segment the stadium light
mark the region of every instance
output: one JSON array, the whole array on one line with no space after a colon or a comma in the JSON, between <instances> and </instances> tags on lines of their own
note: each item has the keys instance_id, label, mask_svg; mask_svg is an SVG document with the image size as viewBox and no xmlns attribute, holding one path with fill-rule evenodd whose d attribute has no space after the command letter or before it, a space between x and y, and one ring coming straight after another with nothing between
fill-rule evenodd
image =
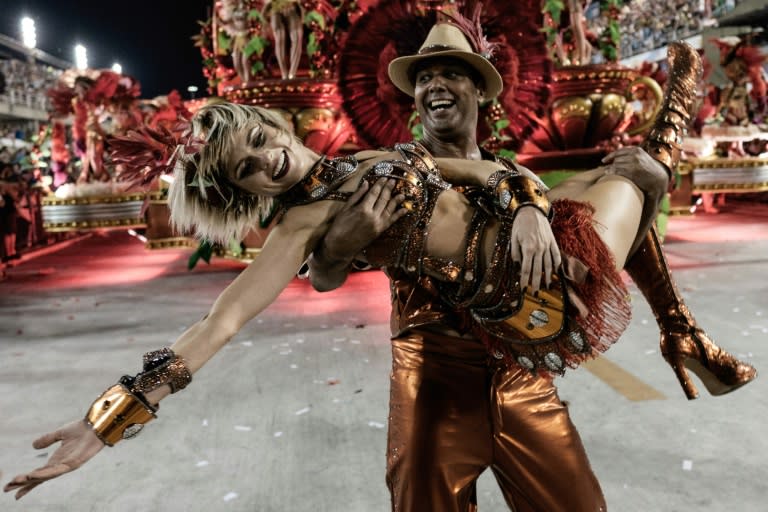
<instances>
[{"instance_id":1,"label":"stadium light","mask_svg":"<svg viewBox=\"0 0 768 512\"><path fill-rule=\"evenodd\" d=\"M86 48L82 44L77 44L74 49L75 55L75 62L76 68L81 69L85 69L88 67L87 54Z\"/></svg>"},{"instance_id":2,"label":"stadium light","mask_svg":"<svg viewBox=\"0 0 768 512\"><path fill-rule=\"evenodd\" d=\"M191 99L195 99L195 96L198 90L198 87L194 85L191 85L187 87L187 90L190 94Z\"/></svg>"},{"instance_id":3,"label":"stadium light","mask_svg":"<svg viewBox=\"0 0 768 512\"><path fill-rule=\"evenodd\" d=\"M23 45L33 50L36 46L36 32L35 23L33 19L29 17L23 17L21 20L21 27L22 41Z\"/></svg>"},{"instance_id":4,"label":"stadium light","mask_svg":"<svg viewBox=\"0 0 768 512\"><path fill-rule=\"evenodd\" d=\"M122 74L122 67L120 63L114 62L111 68L112 70L113 71L118 74Z\"/></svg>"}]
</instances>

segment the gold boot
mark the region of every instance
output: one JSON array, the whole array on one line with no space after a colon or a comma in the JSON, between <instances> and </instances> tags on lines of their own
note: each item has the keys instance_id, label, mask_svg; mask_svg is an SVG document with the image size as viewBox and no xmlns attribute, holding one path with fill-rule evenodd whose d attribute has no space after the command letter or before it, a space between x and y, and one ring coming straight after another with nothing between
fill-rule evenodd
<instances>
[{"instance_id":1,"label":"gold boot","mask_svg":"<svg viewBox=\"0 0 768 512\"><path fill-rule=\"evenodd\" d=\"M698 325L683 301L673 280L654 228L644 231L642 225L631 256L624 267L647 300L661 330L660 346L663 357L672 367L688 399L697 399L698 393L686 370L691 370L699 377L712 395L721 395L732 391L754 379L757 374L753 367L740 361L716 345ZM697 107L696 93L702 70L701 60L695 49L684 43L679 42L671 44L668 52L669 76L661 109L642 147L655 159L666 167L671 176L680 159L680 145ZM652 211L658 204L644 204L644 220Z\"/></svg>"},{"instance_id":2,"label":"gold boot","mask_svg":"<svg viewBox=\"0 0 768 512\"><path fill-rule=\"evenodd\" d=\"M670 272L655 230L651 229L640 247L627 262L625 268L650 305L661 331L660 349L664 358L672 367L688 399L698 398L698 392L686 370L691 370L701 379L710 394L718 396L733 391L754 379L757 375L755 368L739 360L718 346L698 325L682 299Z\"/></svg>"}]
</instances>

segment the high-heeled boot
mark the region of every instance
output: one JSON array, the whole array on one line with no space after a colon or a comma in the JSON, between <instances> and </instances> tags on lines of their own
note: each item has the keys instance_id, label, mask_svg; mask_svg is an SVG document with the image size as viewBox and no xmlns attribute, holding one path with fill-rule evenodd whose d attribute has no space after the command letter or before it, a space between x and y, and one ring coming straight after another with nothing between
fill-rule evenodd
<instances>
[{"instance_id":1,"label":"high-heeled boot","mask_svg":"<svg viewBox=\"0 0 768 512\"><path fill-rule=\"evenodd\" d=\"M661 331L660 347L663 356L672 367L687 397L692 400L699 396L686 368L697 374L712 395L720 395L732 391L754 379L757 373L753 367L740 361L716 345L698 325L683 301L671 275L655 231L652 227L645 231L642 225L625 267L650 305ZM701 60L695 49L684 43L678 42L670 45L668 53L669 75L662 106L642 146L652 157L665 166L671 176L680 159L682 138L697 109L696 93L702 70ZM645 202L643 220L647 221L649 212L655 215L657 204Z\"/></svg>"},{"instance_id":2,"label":"high-heeled boot","mask_svg":"<svg viewBox=\"0 0 768 512\"><path fill-rule=\"evenodd\" d=\"M717 345L698 325L683 300L671 275L655 229L651 229L638 249L626 263L625 268L650 305L661 331L660 347L662 355L672 367L688 399L698 398L698 392L686 370L691 370L699 377L712 395L720 395L733 391L754 379L757 375L755 368L741 361Z\"/></svg>"}]
</instances>

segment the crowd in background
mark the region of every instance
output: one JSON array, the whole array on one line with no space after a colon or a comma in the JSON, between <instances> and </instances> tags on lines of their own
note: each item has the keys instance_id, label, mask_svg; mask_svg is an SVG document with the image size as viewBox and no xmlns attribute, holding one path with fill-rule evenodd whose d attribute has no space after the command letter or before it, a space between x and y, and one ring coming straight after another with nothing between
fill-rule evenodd
<instances>
[{"instance_id":1,"label":"crowd in background","mask_svg":"<svg viewBox=\"0 0 768 512\"><path fill-rule=\"evenodd\" d=\"M0 59L0 102L6 102L12 105L23 106L37 110L48 110L50 106L49 100L46 94L47 90L54 86L60 75L61 71L44 64L16 59Z\"/></svg>"},{"instance_id":2,"label":"crowd in background","mask_svg":"<svg viewBox=\"0 0 768 512\"><path fill-rule=\"evenodd\" d=\"M622 6L618 18L620 29L620 60L640 53L662 47L674 41L694 36L708 26L716 25L716 20L732 11L742 0L631 0ZM605 27L606 19L597 16L600 2L593 0L587 13L589 30L595 34L602 34Z\"/></svg>"},{"instance_id":3,"label":"crowd in background","mask_svg":"<svg viewBox=\"0 0 768 512\"><path fill-rule=\"evenodd\" d=\"M30 151L27 147L17 148L6 146L0 148L0 235L2 239L0 246L0 255L4 264L19 258L19 253L38 244L46 241L42 226L40 202L42 194L43 178L41 169L29 167Z\"/></svg>"}]
</instances>

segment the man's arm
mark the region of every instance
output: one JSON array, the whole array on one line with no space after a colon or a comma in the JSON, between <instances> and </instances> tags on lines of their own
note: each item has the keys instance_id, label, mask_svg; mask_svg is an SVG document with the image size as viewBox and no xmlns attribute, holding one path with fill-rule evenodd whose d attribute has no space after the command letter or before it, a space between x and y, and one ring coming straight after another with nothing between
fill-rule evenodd
<instances>
[{"instance_id":1,"label":"man's arm","mask_svg":"<svg viewBox=\"0 0 768 512\"><path fill-rule=\"evenodd\" d=\"M391 196L396 182L382 177L371 187L364 181L337 215L325 236L317 245L308 260L310 281L315 289L320 292L333 290L344 283L350 270L351 263L362 250L405 214L407 210L398 207L405 197L401 195Z\"/></svg>"}]
</instances>

